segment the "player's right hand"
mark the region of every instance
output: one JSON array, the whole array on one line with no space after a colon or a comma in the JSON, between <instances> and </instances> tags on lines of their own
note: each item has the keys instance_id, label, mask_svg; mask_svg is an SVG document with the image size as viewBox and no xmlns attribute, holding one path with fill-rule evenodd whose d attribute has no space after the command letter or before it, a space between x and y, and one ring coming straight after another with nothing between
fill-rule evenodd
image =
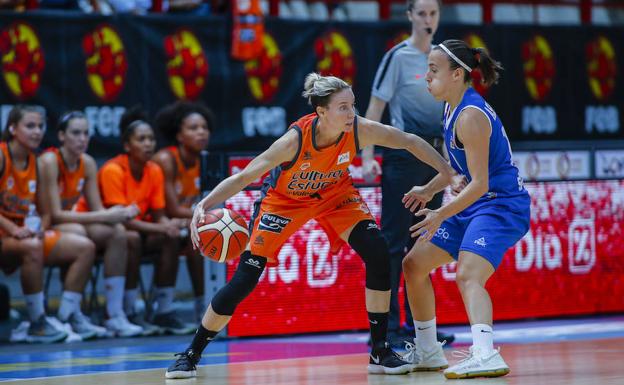
<instances>
[{"instance_id":1,"label":"player's right hand","mask_svg":"<svg viewBox=\"0 0 624 385\"><path fill-rule=\"evenodd\" d=\"M192 245L194 250L199 250L200 248L199 234L197 229L199 224L204 223L205 219L205 211L203 207L203 201L198 203L195 208L193 214L192 220L190 221L189 228L191 240Z\"/></svg>"},{"instance_id":2,"label":"player's right hand","mask_svg":"<svg viewBox=\"0 0 624 385\"><path fill-rule=\"evenodd\" d=\"M122 223L132 219L138 214L138 211L134 205L132 206L115 206L107 209L105 217L104 216L105 221L111 224Z\"/></svg>"},{"instance_id":3,"label":"player's right hand","mask_svg":"<svg viewBox=\"0 0 624 385\"><path fill-rule=\"evenodd\" d=\"M382 171L380 166L376 159L370 160L363 160L362 167L362 175L364 180L368 183L372 183L377 176L381 175Z\"/></svg>"},{"instance_id":4,"label":"player's right hand","mask_svg":"<svg viewBox=\"0 0 624 385\"><path fill-rule=\"evenodd\" d=\"M426 204L433 198L433 194L424 186L414 186L409 192L405 194L402 200L404 206L412 212L416 212L425 207Z\"/></svg>"}]
</instances>

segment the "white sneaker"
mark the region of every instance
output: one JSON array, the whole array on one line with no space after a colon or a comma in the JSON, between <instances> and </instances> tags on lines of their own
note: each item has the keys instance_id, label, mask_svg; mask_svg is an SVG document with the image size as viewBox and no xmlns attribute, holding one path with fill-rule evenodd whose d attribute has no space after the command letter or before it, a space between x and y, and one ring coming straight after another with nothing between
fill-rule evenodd
<instances>
[{"instance_id":1,"label":"white sneaker","mask_svg":"<svg viewBox=\"0 0 624 385\"><path fill-rule=\"evenodd\" d=\"M445 343L436 342L436 347L429 351L424 351L422 347L417 342L414 338L414 344L407 342L405 344L406 353L403 355L403 359L412 365L412 371L436 371L442 369L448 368L448 362L445 356L442 348Z\"/></svg>"},{"instance_id":2,"label":"white sneaker","mask_svg":"<svg viewBox=\"0 0 624 385\"><path fill-rule=\"evenodd\" d=\"M128 320L124 314L108 319L104 323L107 330L116 337L132 337L140 335L143 333L143 328L128 321Z\"/></svg>"},{"instance_id":3,"label":"white sneaker","mask_svg":"<svg viewBox=\"0 0 624 385\"><path fill-rule=\"evenodd\" d=\"M81 336L82 340L87 340L93 338L101 338L106 336L107 330L103 327L93 324L90 319L80 312L72 313L67 321L70 325L72 330L76 333Z\"/></svg>"},{"instance_id":4,"label":"white sneaker","mask_svg":"<svg viewBox=\"0 0 624 385\"><path fill-rule=\"evenodd\" d=\"M453 355L464 358L461 361L444 371L445 377L449 379L457 379L479 377L499 377L507 374L511 371L500 354L500 348L487 353L472 345L468 351L454 351Z\"/></svg>"}]
</instances>

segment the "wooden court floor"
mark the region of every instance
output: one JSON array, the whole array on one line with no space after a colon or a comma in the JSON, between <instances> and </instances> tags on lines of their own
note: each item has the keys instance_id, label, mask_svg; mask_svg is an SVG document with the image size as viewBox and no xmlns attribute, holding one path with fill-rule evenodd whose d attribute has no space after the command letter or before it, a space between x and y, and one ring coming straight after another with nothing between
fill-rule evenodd
<instances>
[{"instance_id":1,"label":"wooden court floor","mask_svg":"<svg viewBox=\"0 0 624 385\"><path fill-rule=\"evenodd\" d=\"M184 380L165 380L164 369L106 373L3 382L3 384L72 385L295 385L401 385L415 384L430 385L459 383L469 385L494 385L498 384L523 385L624 385L624 338L598 340L587 340L526 344L503 344L501 352L512 370L508 376L492 379L446 380L441 373L413 373L401 376L371 375L366 374L367 354L354 354L248 362L200 366L197 378ZM457 348L445 350L450 362L456 361L451 352Z\"/></svg>"}]
</instances>

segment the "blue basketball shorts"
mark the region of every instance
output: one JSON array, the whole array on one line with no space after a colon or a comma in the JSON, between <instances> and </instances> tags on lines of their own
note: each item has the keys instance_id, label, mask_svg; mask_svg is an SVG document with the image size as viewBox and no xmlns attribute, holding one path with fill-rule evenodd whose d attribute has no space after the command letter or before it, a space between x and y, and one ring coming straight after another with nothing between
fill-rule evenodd
<instances>
[{"instance_id":1,"label":"blue basketball shorts","mask_svg":"<svg viewBox=\"0 0 624 385\"><path fill-rule=\"evenodd\" d=\"M469 216L456 215L445 220L438 229L431 242L449 253L453 259L458 260L460 251L468 251L481 256L492 264L495 269L499 266L506 251L517 243L529 230L530 222L530 211L528 210L524 213L518 213L506 210L503 206L495 209L478 210L473 214Z\"/></svg>"}]
</instances>

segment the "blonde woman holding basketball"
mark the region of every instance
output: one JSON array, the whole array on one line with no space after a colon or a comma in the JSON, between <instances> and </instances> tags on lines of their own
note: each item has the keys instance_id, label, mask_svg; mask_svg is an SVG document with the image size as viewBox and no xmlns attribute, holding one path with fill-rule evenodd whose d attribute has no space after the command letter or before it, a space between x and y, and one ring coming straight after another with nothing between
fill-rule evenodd
<instances>
[{"instance_id":1,"label":"blonde woman holding basketball","mask_svg":"<svg viewBox=\"0 0 624 385\"><path fill-rule=\"evenodd\" d=\"M439 171L442 179L450 182L452 171L442 157L428 144L418 137L356 115L352 87L339 78L311 73L306 77L303 95L314 108L314 112L295 121L286 133L255 159L240 173L225 179L205 198L197 205L190 228L194 247L200 247L196 225L203 222L205 212L223 202L270 170L270 175L265 179L261 198L255 203L250 225L251 234L248 249L242 255L236 272L230 281L214 297L191 344L167 370L166 378L186 378L195 376L197 364L205 347L229 321L239 303L253 291L265 267L277 265L277 255L285 240L308 221L315 218L329 236L333 252L346 242L360 255L366 266L366 300L372 345L368 368L368 373L389 374L406 374L413 367L391 350L386 340L390 293L389 258L387 247L377 225L366 204L353 184L348 168L359 149L372 144L405 149Z\"/></svg>"}]
</instances>

